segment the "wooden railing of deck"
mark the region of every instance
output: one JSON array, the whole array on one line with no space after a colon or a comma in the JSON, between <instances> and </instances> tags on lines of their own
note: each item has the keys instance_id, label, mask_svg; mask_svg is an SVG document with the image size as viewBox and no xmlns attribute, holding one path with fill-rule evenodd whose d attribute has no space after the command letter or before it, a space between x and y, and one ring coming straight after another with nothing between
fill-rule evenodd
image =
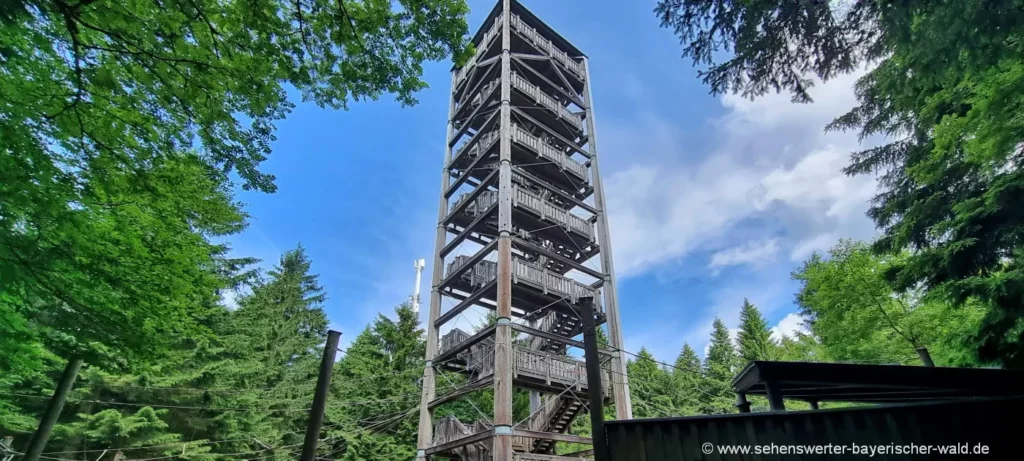
<instances>
[{"instance_id":1,"label":"wooden railing of deck","mask_svg":"<svg viewBox=\"0 0 1024 461\"><path fill-rule=\"evenodd\" d=\"M535 101L551 110L557 115L570 123L577 129L581 129L583 121L581 115L570 111L556 100L540 89L540 87L531 83L525 78L516 72L512 72L511 77L512 86L529 95L535 99Z\"/></svg>"},{"instance_id":2,"label":"wooden railing of deck","mask_svg":"<svg viewBox=\"0 0 1024 461\"><path fill-rule=\"evenodd\" d=\"M540 156L558 166L574 174L579 179L586 181L588 177L587 174L587 167L583 164L573 159L564 152L559 151L552 147L517 124L513 124L512 134L513 140L522 144L530 148Z\"/></svg>"},{"instance_id":3,"label":"wooden railing of deck","mask_svg":"<svg viewBox=\"0 0 1024 461\"><path fill-rule=\"evenodd\" d=\"M537 30L530 26L520 19L518 15L512 14L510 17L510 25L542 51L546 53L556 61L575 74L580 79L584 78L585 72L582 65L556 46L552 42L541 35Z\"/></svg>"}]
</instances>

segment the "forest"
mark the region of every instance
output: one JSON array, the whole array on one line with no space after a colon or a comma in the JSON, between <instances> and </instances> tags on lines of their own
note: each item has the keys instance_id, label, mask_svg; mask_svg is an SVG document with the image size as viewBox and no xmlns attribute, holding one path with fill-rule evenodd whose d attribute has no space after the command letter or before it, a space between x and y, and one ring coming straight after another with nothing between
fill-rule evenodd
<instances>
[{"instance_id":1,"label":"forest","mask_svg":"<svg viewBox=\"0 0 1024 461\"><path fill-rule=\"evenodd\" d=\"M464 0L374 2L321 0L211 1L13 0L0 7L0 434L12 437L15 449L25 446L66 364L81 359L83 366L43 455L43 460L160 459L290 459L300 448L328 321L323 309L328 298L304 248L295 246L264 272L253 258L232 256L230 241L250 222L238 190L275 193L275 177L260 166L271 153L277 125L296 107L289 93L325 108L345 110L351 102L389 97L415 105L425 62L451 59L457 66L472 54ZM915 365L1020 367L1024 362L1024 158L1024 39L1024 5L1018 0L986 2L831 2L661 0L652 13L674 35L712 93L755 96L788 91L795 102L812 104L808 87L862 67L869 70L856 84L857 106L823 129L854 131L878 145L851 155L846 174L878 176L880 187L867 212L880 233L874 242L843 240L803 261L791 276L801 286L794 299L806 329L791 336L775 337L757 306L745 301L735 335L717 318L705 352L684 344L676 358L656 358L645 349L626 351L634 416L639 418L735 412L729 381L750 360L827 361ZM413 459L425 341L413 309L397 300L339 351L318 456L338 460ZM437 410L469 421L489 412L492 395L486 390ZM516 395L515 420L528 416L526 395ZM458 387L459 376L441 374L439 390ZM587 435L586 415L577 417L571 432ZM222 300L225 292L243 293L230 309Z\"/></svg>"}]
</instances>

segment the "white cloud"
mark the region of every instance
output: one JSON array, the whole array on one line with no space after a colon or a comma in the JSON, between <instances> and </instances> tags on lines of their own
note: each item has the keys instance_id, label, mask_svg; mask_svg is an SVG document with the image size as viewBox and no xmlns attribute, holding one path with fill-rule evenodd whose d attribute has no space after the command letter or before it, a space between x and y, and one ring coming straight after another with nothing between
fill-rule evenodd
<instances>
[{"instance_id":1,"label":"white cloud","mask_svg":"<svg viewBox=\"0 0 1024 461\"><path fill-rule=\"evenodd\" d=\"M703 155L690 151L689 133L658 116L646 112L633 119L613 121L603 141L607 156L628 161L622 165L613 165L605 179L616 268L622 277L635 276L703 250L737 247L712 255L709 267L716 268L753 262L785 250L794 259L831 244L840 237L867 238L874 230L864 213L876 188L873 177L849 177L841 173L850 153L861 147L854 133L824 133L823 126L855 104L852 86L858 75L849 75L813 88L814 104L791 104L787 95L767 95L752 101L735 96L723 96L722 103L729 113L711 123L711 139L720 140ZM762 227L751 232L736 232L756 224Z\"/></svg>"},{"instance_id":2,"label":"white cloud","mask_svg":"<svg viewBox=\"0 0 1024 461\"><path fill-rule=\"evenodd\" d=\"M804 324L804 318L797 313L789 313L774 326L771 328L772 338L777 340L781 340L783 336L794 337L798 333L809 333L809 331Z\"/></svg>"},{"instance_id":3,"label":"white cloud","mask_svg":"<svg viewBox=\"0 0 1024 461\"><path fill-rule=\"evenodd\" d=\"M733 247L714 253L708 266L716 274L724 267L747 264L756 265L773 260L778 252L778 238L770 238L757 241L749 241L742 245Z\"/></svg>"}]
</instances>

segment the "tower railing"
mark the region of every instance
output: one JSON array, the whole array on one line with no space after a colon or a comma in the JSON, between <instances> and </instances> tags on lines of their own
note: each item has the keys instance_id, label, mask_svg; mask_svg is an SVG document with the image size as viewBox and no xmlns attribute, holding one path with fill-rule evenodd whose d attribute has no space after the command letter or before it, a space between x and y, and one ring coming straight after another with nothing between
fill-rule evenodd
<instances>
[{"instance_id":1,"label":"tower railing","mask_svg":"<svg viewBox=\"0 0 1024 461\"><path fill-rule=\"evenodd\" d=\"M493 130L486 133L477 134L476 136L481 138L471 148L467 149L469 142L462 144L452 159L452 164L462 160L464 154L468 154L469 157L475 157L482 154L488 150L497 142L500 137L500 134L498 130Z\"/></svg>"},{"instance_id":2,"label":"tower railing","mask_svg":"<svg viewBox=\"0 0 1024 461\"><path fill-rule=\"evenodd\" d=\"M472 67L476 65L479 59L484 53L486 49L486 46L495 35L499 32L502 21L502 14L499 14L491 27L484 35L475 53L457 73L456 82L456 86L461 85L467 76Z\"/></svg>"},{"instance_id":3,"label":"tower railing","mask_svg":"<svg viewBox=\"0 0 1024 461\"><path fill-rule=\"evenodd\" d=\"M579 298L586 297L598 298L600 294L599 290L577 281L548 271L532 263L514 257L512 263L512 275L513 283L525 284L543 292L558 296L569 302L574 303L578 302ZM497 262L484 260L478 263L463 274L461 278L473 286L481 286L495 279L497 275ZM455 257L448 265L447 270L449 274L461 268L472 256L461 255ZM595 301L595 308L599 313L603 313L603 306Z\"/></svg>"},{"instance_id":4,"label":"tower railing","mask_svg":"<svg viewBox=\"0 0 1024 461\"><path fill-rule=\"evenodd\" d=\"M540 89L540 87L531 83L521 75L515 72L511 72L511 79L512 86L531 96L540 104L553 111L556 115L572 124L577 130L581 129L583 122L582 116L569 110L549 95Z\"/></svg>"},{"instance_id":5,"label":"tower railing","mask_svg":"<svg viewBox=\"0 0 1024 461\"><path fill-rule=\"evenodd\" d=\"M517 124L512 124L512 134L513 140L530 148L540 156L563 169L573 174L580 180L587 181L587 166L571 158L565 153L555 149Z\"/></svg>"},{"instance_id":6,"label":"tower railing","mask_svg":"<svg viewBox=\"0 0 1024 461\"><path fill-rule=\"evenodd\" d=\"M511 14L510 19L511 26L541 50L546 53L560 63L566 68L574 73L580 79L584 78L585 73L582 65L574 60L566 53L553 44L553 42L544 37L535 29L520 19L518 15Z\"/></svg>"},{"instance_id":7,"label":"tower railing","mask_svg":"<svg viewBox=\"0 0 1024 461\"><path fill-rule=\"evenodd\" d=\"M517 186L513 188L512 201L513 206L518 206L527 209L540 216L542 220L553 221L563 225L569 229L586 236L593 241L595 237L594 227L591 222L564 209L555 206L549 202L544 200L539 196L524 188Z\"/></svg>"}]
</instances>

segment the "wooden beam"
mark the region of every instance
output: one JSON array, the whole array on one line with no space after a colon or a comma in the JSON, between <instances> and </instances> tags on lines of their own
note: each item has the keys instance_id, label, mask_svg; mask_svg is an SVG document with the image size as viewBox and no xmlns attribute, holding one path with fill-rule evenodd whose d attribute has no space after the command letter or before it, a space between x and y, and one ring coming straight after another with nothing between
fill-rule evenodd
<instances>
[{"instance_id":1,"label":"wooden beam","mask_svg":"<svg viewBox=\"0 0 1024 461\"><path fill-rule=\"evenodd\" d=\"M531 71L534 75L538 77L565 96L580 108L585 108L584 102L577 97L577 96L570 93L550 80L538 71L527 64L520 59L519 55L513 55L513 59L518 62L521 66L526 68ZM542 59L534 59L537 60L548 60L548 58L544 58Z\"/></svg>"},{"instance_id":2,"label":"wooden beam","mask_svg":"<svg viewBox=\"0 0 1024 461\"><path fill-rule=\"evenodd\" d=\"M495 202L476 218L465 228L463 232L459 233L452 241L448 243L441 249L440 254L443 259L445 257L450 253L464 240L468 238L470 234L476 226L497 209L497 202Z\"/></svg>"},{"instance_id":3,"label":"wooden beam","mask_svg":"<svg viewBox=\"0 0 1024 461\"><path fill-rule=\"evenodd\" d=\"M588 437L584 437L566 434L518 429L513 429L513 435L536 439L541 439L573 443L588 444L592 444L592 439Z\"/></svg>"},{"instance_id":4,"label":"wooden beam","mask_svg":"<svg viewBox=\"0 0 1024 461\"><path fill-rule=\"evenodd\" d=\"M518 107L512 107L512 110L538 127L539 127L566 144L572 150L580 153L589 159L592 155L574 142L567 139L536 119L526 113ZM588 181L584 180L585 184Z\"/></svg>"},{"instance_id":5,"label":"wooden beam","mask_svg":"<svg viewBox=\"0 0 1024 461\"><path fill-rule=\"evenodd\" d=\"M448 359L469 348L483 340L493 333L496 325L490 325L465 340L455 347L436 356L433 361L439 363L447 361Z\"/></svg>"},{"instance_id":6,"label":"wooden beam","mask_svg":"<svg viewBox=\"0 0 1024 461\"><path fill-rule=\"evenodd\" d=\"M582 349L584 348L584 343L579 341L564 337L527 326L515 323L512 324L513 331L514 330L525 333L533 336L537 336L557 342ZM604 349L599 349L599 353L610 357L612 355L611 351Z\"/></svg>"},{"instance_id":7,"label":"wooden beam","mask_svg":"<svg viewBox=\"0 0 1024 461\"><path fill-rule=\"evenodd\" d=\"M469 116L465 118L466 122L454 135L449 138L448 143L448 147L453 147L456 141L467 132L470 126L469 121L475 118L477 114L484 106L483 101L490 98L500 85L494 87L486 97L481 96L481 104L475 108Z\"/></svg>"},{"instance_id":8,"label":"wooden beam","mask_svg":"<svg viewBox=\"0 0 1024 461\"><path fill-rule=\"evenodd\" d=\"M604 279L604 274L587 267L555 252L541 247L523 239L518 237L513 237L513 241L519 245L525 246L531 250L549 257L567 265L579 271L598 279Z\"/></svg>"},{"instance_id":9,"label":"wooden beam","mask_svg":"<svg viewBox=\"0 0 1024 461\"><path fill-rule=\"evenodd\" d=\"M526 171L518 167L512 166L513 171L531 181L539 184L570 202L574 205L583 209L595 215L598 213L598 210L557 187L551 186L545 181Z\"/></svg>"},{"instance_id":10,"label":"wooden beam","mask_svg":"<svg viewBox=\"0 0 1024 461\"><path fill-rule=\"evenodd\" d=\"M462 98L468 98L478 91L480 87L484 85L493 72L494 73L497 66L493 66L485 70L481 78L473 88L473 89L464 94ZM453 116L453 120L458 120L466 108L467 102L459 101L463 105L457 109ZM482 93L481 96L481 106L490 97L489 93L486 98ZM483 64L482 63L477 65L479 66Z\"/></svg>"},{"instance_id":11,"label":"wooden beam","mask_svg":"<svg viewBox=\"0 0 1024 461\"><path fill-rule=\"evenodd\" d=\"M484 247L471 257L470 257L468 261L453 272L448 274L441 282L437 288L439 289L445 287L451 283L451 281L457 278L470 269L478 263L483 260L485 256L495 249L497 240Z\"/></svg>"},{"instance_id":12,"label":"wooden beam","mask_svg":"<svg viewBox=\"0 0 1024 461\"><path fill-rule=\"evenodd\" d=\"M477 303L484 295L495 287L497 283L497 280L493 280L485 285L438 318L435 323L435 326L439 328L441 326L452 319L464 310L472 305Z\"/></svg>"},{"instance_id":13,"label":"wooden beam","mask_svg":"<svg viewBox=\"0 0 1024 461\"><path fill-rule=\"evenodd\" d=\"M490 182L497 177L498 170L496 168L482 180L479 186L469 193L468 197L455 209L450 211L443 221L444 225L450 224L453 218L473 201L486 190Z\"/></svg>"},{"instance_id":14,"label":"wooden beam","mask_svg":"<svg viewBox=\"0 0 1024 461\"><path fill-rule=\"evenodd\" d=\"M470 444L482 441L493 436L493 431L484 431L442 444L433 446L425 450L425 454L429 456L435 453L444 452Z\"/></svg>"},{"instance_id":15,"label":"wooden beam","mask_svg":"<svg viewBox=\"0 0 1024 461\"><path fill-rule=\"evenodd\" d=\"M438 406L455 400L461 397L491 385L493 381L493 375L482 379L468 383L457 390L447 394L434 400L429 403L429 408L434 408Z\"/></svg>"}]
</instances>

